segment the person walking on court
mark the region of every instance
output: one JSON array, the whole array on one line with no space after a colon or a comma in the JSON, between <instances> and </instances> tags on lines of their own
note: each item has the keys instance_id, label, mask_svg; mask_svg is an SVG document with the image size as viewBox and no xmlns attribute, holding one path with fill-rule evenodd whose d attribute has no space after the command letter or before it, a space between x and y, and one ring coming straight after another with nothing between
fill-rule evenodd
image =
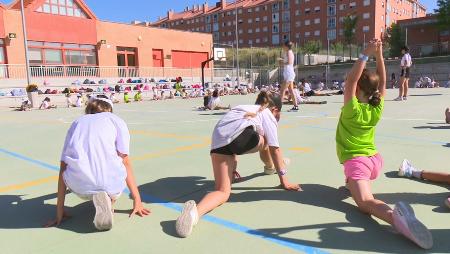
<instances>
[{"instance_id":1,"label":"person walking on court","mask_svg":"<svg viewBox=\"0 0 450 254\"><path fill-rule=\"evenodd\" d=\"M283 72L283 77L284 81L281 86L280 93L281 99L283 102L286 90L289 90L290 96L293 102L293 107L290 111L299 111L298 105L298 101L294 95L294 88L293 88L296 76L294 66L295 56L292 50L293 43L289 41L286 41L283 46L283 52L284 56L278 60L284 65Z\"/></svg>"},{"instance_id":2,"label":"person walking on court","mask_svg":"<svg viewBox=\"0 0 450 254\"><path fill-rule=\"evenodd\" d=\"M336 133L336 148L339 161L344 167L347 187L360 211L378 218L390 224L400 233L424 249L430 249L434 243L430 232L416 217L411 206L403 202L398 202L393 209L384 202L374 197L371 188L371 181L378 177L383 167L383 157L378 153L375 143L375 129L381 119L384 108L384 97L386 93L386 73L383 55L382 43L374 38L370 43L353 67L346 80L346 88L344 94L344 101ZM375 56L377 68L376 74L366 69L366 64L370 56Z\"/></svg>"},{"instance_id":3,"label":"person walking on court","mask_svg":"<svg viewBox=\"0 0 450 254\"><path fill-rule=\"evenodd\" d=\"M301 187L297 184L292 184L288 181L287 174L287 163L282 154L278 139L278 122L280 118L282 106L281 99L278 95L263 91L259 94L255 105L241 105L233 108L218 122L213 131L211 149L210 154L214 173L215 183L215 191L208 193L197 205L195 201L187 201L184 205L183 211L176 221L176 232L181 237L186 237L190 235L194 227L202 216L228 201L231 193L231 185L237 172L237 156L247 154L259 152L260 158L264 164L264 173L268 175L278 174L281 186L283 189L291 191L299 191Z\"/></svg>"},{"instance_id":4,"label":"person walking on court","mask_svg":"<svg viewBox=\"0 0 450 254\"><path fill-rule=\"evenodd\" d=\"M401 76L399 86L399 97L396 98L395 101L405 101L407 100L409 85L410 73L410 69L412 65L412 59L410 54L409 53L409 48L406 46L404 46L401 51L403 55L401 62Z\"/></svg>"}]
</instances>

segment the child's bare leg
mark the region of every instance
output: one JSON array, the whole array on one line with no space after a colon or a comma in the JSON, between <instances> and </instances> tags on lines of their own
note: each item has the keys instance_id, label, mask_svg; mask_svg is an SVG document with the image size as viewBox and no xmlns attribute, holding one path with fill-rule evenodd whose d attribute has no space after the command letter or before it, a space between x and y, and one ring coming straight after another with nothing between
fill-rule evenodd
<instances>
[{"instance_id":1,"label":"child's bare leg","mask_svg":"<svg viewBox=\"0 0 450 254\"><path fill-rule=\"evenodd\" d=\"M446 123L449 124L450 124L450 108L447 108L445 113L446 119Z\"/></svg>"},{"instance_id":2,"label":"child's bare leg","mask_svg":"<svg viewBox=\"0 0 450 254\"><path fill-rule=\"evenodd\" d=\"M403 86L404 91L403 93L404 95L402 96L406 97L408 96L409 82L409 78L406 78L404 82L404 88Z\"/></svg>"},{"instance_id":3,"label":"child's bare leg","mask_svg":"<svg viewBox=\"0 0 450 254\"><path fill-rule=\"evenodd\" d=\"M372 215L392 225L393 225L393 219L392 215L393 211L389 206L382 201L374 198L370 186L370 182L367 180L355 180L349 179L347 186L351 193L353 198L361 211L368 214Z\"/></svg>"},{"instance_id":4,"label":"child's bare leg","mask_svg":"<svg viewBox=\"0 0 450 254\"><path fill-rule=\"evenodd\" d=\"M290 97L292 98L293 104L294 106L298 106L298 104L297 100L295 96L292 95L294 95L293 86L293 82L289 82L288 89L289 89Z\"/></svg>"},{"instance_id":5,"label":"child's bare leg","mask_svg":"<svg viewBox=\"0 0 450 254\"><path fill-rule=\"evenodd\" d=\"M421 178L422 176L422 179L438 183L443 183L450 184L450 174L446 173L432 172L426 171L422 171Z\"/></svg>"},{"instance_id":6,"label":"child's bare leg","mask_svg":"<svg viewBox=\"0 0 450 254\"><path fill-rule=\"evenodd\" d=\"M200 202L197 206L198 215L200 217L219 206L226 202L229 198L231 191L231 185L233 177L233 169L236 163L236 156L228 155L224 155L212 153L214 154L211 154L212 164L214 172L215 184L215 191L207 194Z\"/></svg>"},{"instance_id":7,"label":"child's bare leg","mask_svg":"<svg viewBox=\"0 0 450 254\"><path fill-rule=\"evenodd\" d=\"M287 83L283 83L283 85L281 85L280 92L280 96L282 101L284 101L285 97L285 93L287 89L288 84Z\"/></svg>"}]
</instances>

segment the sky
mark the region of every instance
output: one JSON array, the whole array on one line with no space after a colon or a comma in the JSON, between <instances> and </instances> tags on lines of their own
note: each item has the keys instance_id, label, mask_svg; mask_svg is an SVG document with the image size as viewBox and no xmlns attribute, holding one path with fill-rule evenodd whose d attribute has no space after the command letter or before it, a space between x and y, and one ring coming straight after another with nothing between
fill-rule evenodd
<instances>
[{"instance_id":1,"label":"sky","mask_svg":"<svg viewBox=\"0 0 450 254\"><path fill-rule=\"evenodd\" d=\"M85 0L85 1L99 19L111 21L128 23L133 20L146 21L150 21L152 22L157 20L158 16L163 16L167 15L167 10L172 9L176 11L181 11L186 7L195 4L201 4L205 2L205 0ZM420 2L427 6L428 12L432 12L436 7L437 0L421 0ZM13 0L0 0L0 2L8 4ZM212 7L218 0L216 1L206 1Z\"/></svg>"}]
</instances>

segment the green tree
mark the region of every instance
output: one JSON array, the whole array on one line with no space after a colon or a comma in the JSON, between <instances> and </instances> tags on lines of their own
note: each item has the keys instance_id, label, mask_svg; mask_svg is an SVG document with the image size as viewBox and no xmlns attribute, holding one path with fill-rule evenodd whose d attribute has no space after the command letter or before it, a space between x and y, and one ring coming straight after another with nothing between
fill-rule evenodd
<instances>
[{"instance_id":1,"label":"green tree","mask_svg":"<svg viewBox=\"0 0 450 254\"><path fill-rule=\"evenodd\" d=\"M450 0L439 0L437 1L438 9L435 9L436 14L437 12L438 23L439 29L442 31L449 31L450 29Z\"/></svg>"},{"instance_id":2,"label":"green tree","mask_svg":"<svg viewBox=\"0 0 450 254\"><path fill-rule=\"evenodd\" d=\"M313 40L309 41L308 41L303 45L302 50L302 52L308 56L308 63L310 66L311 62L311 55L319 53L322 47L322 45L321 41Z\"/></svg>"},{"instance_id":3,"label":"green tree","mask_svg":"<svg viewBox=\"0 0 450 254\"><path fill-rule=\"evenodd\" d=\"M331 45L331 49L334 53L335 57L337 57L342 51L343 53L344 47L343 43L339 42L337 42Z\"/></svg>"},{"instance_id":4,"label":"green tree","mask_svg":"<svg viewBox=\"0 0 450 254\"><path fill-rule=\"evenodd\" d=\"M395 23L394 22L388 30L387 29L386 39L385 39L389 47L389 55L392 57L397 57L401 55L401 49L405 44L405 40L404 36L401 31L401 29L399 25Z\"/></svg>"},{"instance_id":5,"label":"green tree","mask_svg":"<svg viewBox=\"0 0 450 254\"><path fill-rule=\"evenodd\" d=\"M344 40L345 44L349 47L349 54L351 60L352 54L352 43L354 42L355 38L355 32L358 22L358 17L355 15L349 15L343 18L343 30Z\"/></svg>"}]
</instances>

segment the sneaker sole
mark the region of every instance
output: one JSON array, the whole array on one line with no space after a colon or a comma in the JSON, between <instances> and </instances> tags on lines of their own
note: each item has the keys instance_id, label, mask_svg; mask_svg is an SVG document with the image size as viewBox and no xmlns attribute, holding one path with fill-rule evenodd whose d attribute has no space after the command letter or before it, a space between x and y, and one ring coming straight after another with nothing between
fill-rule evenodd
<instances>
[{"instance_id":1,"label":"sneaker sole","mask_svg":"<svg viewBox=\"0 0 450 254\"><path fill-rule=\"evenodd\" d=\"M111 200L107 193L105 192L101 192L99 193L94 195L93 197L93 201L96 211L93 223L98 230L109 230L112 228L113 222L113 217Z\"/></svg>"},{"instance_id":2,"label":"sneaker sole","mask_svg":"<svg viewBox=\"0 0 450 254\"><path fill-rule=\"evenodd\" d=\"M194 223L190 215L191 210L195 208L197 206L196 205L195 201L189 201L187 202L186 202L182 211L182 213L176 222L176 231L179 236L183 238L185 238L191 234L192 232L193 227Z\"/></svg>"},{"instance_id":3,"label":"sneaker sole","mask_svg":"<svg viewBox=\"0 0 450 254\"><path fill-rule=\"evenodd\" d=\"M411 206L402 202L396 204L401 214L403 214L407 224L407 226L411 233L414 239L410 239L413 241L423 249L431 249L433 245L433 241L432 236L430 232L425 225L418 220L415 216L415 214Z\"/></svg>"},{"instance_id":4,"label":"sneaker sole","mask_svg":"<svg viewBox=\"0 0 450 254\"><path fill-rule=\"evenodd\" d=\"M406 161L404 159L399 167L398 176L403 177L406 175L404 168L404 165Z\"/></svg>"}]
</instances>

